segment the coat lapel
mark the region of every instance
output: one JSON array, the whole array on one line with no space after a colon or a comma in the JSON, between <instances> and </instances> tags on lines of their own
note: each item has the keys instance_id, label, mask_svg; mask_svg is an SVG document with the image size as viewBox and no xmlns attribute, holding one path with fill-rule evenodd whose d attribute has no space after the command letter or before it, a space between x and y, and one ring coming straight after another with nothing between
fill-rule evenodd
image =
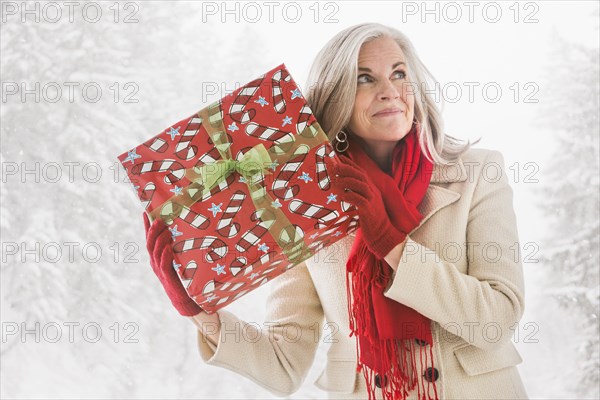
<instances>
[{"instance_id":1,"label":"coat lapel","mask_svg":"<svg viewBox=\"0 0 600 400\"><path fill-rule=\"evenodd\" d=\"M424 196L422 201L417 208L423 216L421 223L413 231L417 229L425 223L430 217L443 208L457 201L461 197L460 193L437 185L441 183L449 183L466 181L467 175L463 160L459 157L457 161L448 165L435 164L432 174L430 184L427 191Z\"/></svg>"}]
</instances>

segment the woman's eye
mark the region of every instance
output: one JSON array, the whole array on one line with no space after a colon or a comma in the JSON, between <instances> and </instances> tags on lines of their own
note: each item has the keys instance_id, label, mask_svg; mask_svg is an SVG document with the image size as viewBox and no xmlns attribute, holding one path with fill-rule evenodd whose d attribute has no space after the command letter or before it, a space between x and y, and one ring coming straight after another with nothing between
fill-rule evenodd
<instances>
[{"instance_id":1,"label":"woman's eye","mask_svg":"<svg viewBox=\"0 0 600 400\"><path fill-rule=\"evenodd\" d=\"M362 74L358 76L357 81L359 83L364 83L372 81L371 77L368 75L366 74Z\"/></svg>"},{"instance_id":2,"label":"woman's eye","mask_svg":"<svg viewBox=\"0 0 600 400\"><path fill-rule=\"evenodd\" d=\"M400 79L404 79L406 77L406 73L405 72L401 70L398 70L394 72L395 77L396 76L399 76Z\"/></svg>"}]
</instances>

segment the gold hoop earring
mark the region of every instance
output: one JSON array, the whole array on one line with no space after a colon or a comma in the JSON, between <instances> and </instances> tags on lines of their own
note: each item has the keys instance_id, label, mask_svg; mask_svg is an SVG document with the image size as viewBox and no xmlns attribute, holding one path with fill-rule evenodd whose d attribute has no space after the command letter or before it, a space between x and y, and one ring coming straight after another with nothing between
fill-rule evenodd
<instances>
[{"instance_id":1,"label":"gold hoop earring","mask_svg":"<svg viewBox=\"0 0 600 400\"><path fill-rule=\"evenodd\" d=\"M343 153L347 150L349 146L349 142L347 140L347 133L342 130L337 133L335 137L336 141L335 148L339 153ZM342 144L343 148L341 150L339 144ZM343 134L343 138L340 138L340 134Z\"/></svg>"}]
</instances>

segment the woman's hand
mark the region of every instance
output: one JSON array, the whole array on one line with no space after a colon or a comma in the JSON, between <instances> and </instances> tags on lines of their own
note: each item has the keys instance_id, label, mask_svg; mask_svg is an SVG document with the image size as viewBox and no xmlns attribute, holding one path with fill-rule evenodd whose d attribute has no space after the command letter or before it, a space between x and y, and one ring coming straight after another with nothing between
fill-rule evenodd
<instances>
[{"instance_id":1,"label":"woman's hand","mask_svg":"<svg viewBox=\"0 0 600 400\"><path fill-rule=\"evenodd\" d=\"M359 225L362 232L363 239L371 252L381 259L385 258L391 250L405 240L406 234L396 229L392 224L386 210L380 191L369 179L359 166L347 157L340 157L342 163L333 166L333 185L339 190L341 199L356 206L359 214Z\"/></svg>"},{"instance_id":2,"label":"woman's hand","mask_svg":"<svg viewBox=\"0 0 600 400\"><path fill-rule=\"evenodd\" d=\"M171 234L166 225L161 219L155 220L151 225L147 215L143 213L144 222L146 233L147 248L150 258L150 263L154 272L161 283L166 293L173 305L182 316L195 316L203 311L188 295L173 267L173 260L172 239Z\"/></svg>"}]
</instances>

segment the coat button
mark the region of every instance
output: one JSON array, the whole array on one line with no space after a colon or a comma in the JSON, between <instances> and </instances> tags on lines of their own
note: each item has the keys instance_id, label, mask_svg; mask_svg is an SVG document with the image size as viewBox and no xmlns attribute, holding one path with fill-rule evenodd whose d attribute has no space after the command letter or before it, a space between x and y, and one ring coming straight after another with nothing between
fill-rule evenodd
<instances>
[{"instance_id":1,"label":"coat button","mask_svg":"<svg viewBox=\"0 0 600 400\"><path fill-rule=\"evenodd\" d=\"M375 385L379 388L381 388L381 379L379 374L376 374L375 377ZM384 385L387 385L387 378L384 374Z\"/></svg>"},{"instance_id":2,"label":"coat button","mask_svg":"<svg viewBox=\"0 0 600 400\"><path fill-rule=\"evenodd\" d=\"M427 368L423 376L428 382L432 382L437 380L439 377L439 373L437 369L429 367L430 368Z\"/></svg>"},{"instance_id":3,"label":"coat button","mask_svg":"<svg viewBox=\"0 0 600 400\"><path fill-rule=\"evenodd\" d=\"M425 340L415 339L415 342L421 346L424 346L428 343Z\"/></svg>"}]
</instances>

